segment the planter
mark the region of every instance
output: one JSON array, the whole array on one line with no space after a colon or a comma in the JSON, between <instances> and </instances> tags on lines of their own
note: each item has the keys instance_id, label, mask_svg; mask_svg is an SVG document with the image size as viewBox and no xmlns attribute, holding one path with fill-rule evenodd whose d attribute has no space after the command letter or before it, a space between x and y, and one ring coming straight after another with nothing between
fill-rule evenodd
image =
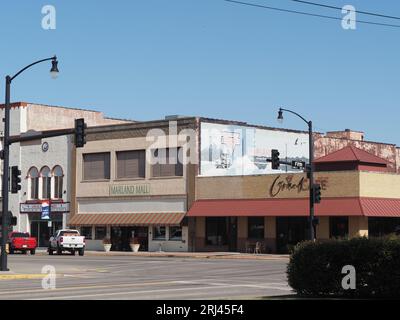
<instances>
[{"instance_id":1,"label":"planter","mask_svg":"<svg viewBox=\"0 0 400 320\"><path fill-rule=\"evenodd\" d=\"M112 244L103 244L105 252L110 252Z\"/></svg>"},{"instance_id":2,"label":"planter","mask_svg":"<svg viewBox=\"0 0 400 320\"><path fill-rule=\"evenodd\" d=\"M140 244L130 244L130 246L133 252L138 252L140 247Z\"/></svg>"}]
</instances>

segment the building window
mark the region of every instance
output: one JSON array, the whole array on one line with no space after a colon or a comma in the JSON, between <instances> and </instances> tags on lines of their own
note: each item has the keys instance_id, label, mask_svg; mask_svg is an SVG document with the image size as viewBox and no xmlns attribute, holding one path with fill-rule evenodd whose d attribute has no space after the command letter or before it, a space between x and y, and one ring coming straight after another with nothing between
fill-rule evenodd
<instances>
[{"instance_id":1,"label":"building window","mask_svg":"<svg viewBox=\"0 0 400 320\"><path fill-rule=\"evenodd\" d=\"M227 238L227 229L228 227L227 218L223 217L210 217L206 218L206 245L220 246L229 244L228 243Z\"/></svg>"},{"instance_id":2,"label":"building window","mask_svg":"<svg viewBox=\"0 0 400 320\"><path fill-rule=\"evenodd\" d=\"M163 149L157 149L153 150L154 162L152 166L152 177L164 177L183 176L183 164L179 160L178 156L182 148L165 148Z\"/></svg>"},{"instance_id":3,"label":"building window","mask_svg":"<svg viewBox=\"0 0 400 320\"><path fill-rule=\"evenodd\" d=\"M54 189L54 193L53 198L56 199L62 199L63 197L63 171L61 167L59 166L55 166L53 169Z\"/></svg>"},{"instance_id":4,"label":"building window","mask_svg":"<svg viewBox=\"0 0 400 320\"><path fill-rule=\"evenodd\" d=\"M95 227L95 239L98 240L104 240L102 239L106 238L107 232L107 230L105 226L103 227Z\"/></svg>"},{"instance_id":5,"label":"building window","mask_svg":"<svg viewBox=\"0 0 400 320\"><path fill-rule=\"evenodd\" d=\"M394 234L400 231L400 218L392 217L388 218L380 217L378 218L368 218L369 237L379 237L386 236L392 234Z\"/></svg>"},{"instance_id":6,"label":"building window","mask_svg":"<svg viewBox=\"0 0 400 320\"><path fill-rule=\"evenodd\" d=\"M348 217L330 217L330 238L342 239L347 238L348 238L349 231L348 222Z\"/></svg>"},{"instance_id":7,"label":"building window","mask_svg":"<svg viewBox=\"0 0 400 320\"><path fill-rule=\"evenodd\" d=\"M29 200L37 200L39 197L39 173L37 168L34 167L30 169L28 173L29 194L28 196Z\"/></svg>"},{"instance_id":8,"label":"building window","mask_svg":"<svg viewBox=\"0 0 400 320\"><path fill-rule=\"evenodd\" d=\"M83 236L86 238L84 239L91 240L92 238L92 227L81 227L80 232L81 236Z\"/></svg>"},{"instance_id":9,"label":"building window","mask_svg":"<svg viewBox=\"0 0 400 320\"><path fill-rule=\"evenodd\" d=\"M116 153L117 159L117 179L140 178L145 178L145 150L136 150L134 151L124 151Z\"/></svg>"},{"instance_id":10,"label":"building window","mask_svg":"<svg viewBox=\"0 0 400 320\"><path fill-rule=\"evenodd\" d=\"M83 179L87 181L96 180L110 180L110 153L93 153L91 154L83 154Z\"/></svg>"},{"instance_id":11,"label":"building window","mask_svg":"<svg viewBox=\"0 0 400 320\"><path fill-rule=\"evenodd\" d=\"M169 240L174 241L181 241L182 239L182 227L178 226L173 226L169 227Z\"/></svg>"},{"instance_id":12,"label":"building window","mask_svg":"<svg viewBox=\"0 0 400 320\"><path fill-rule=\"evenodd\" d=\"M249 217L248 220L248 238L253 239L264 239L264 227L265 229L264 221L264 217Z\"/></svg>"},{"instance_id":13,"label":"building window","mask_svg":"<svg viewBox=\"0 0 400 320\"><path fill-rule=\"evenodd\" d=\"M156 226L154 227L153 228L153 240L162 241L166 240L166 227L164 226Z\"/></svg>"},{"instance_id":14,"label":"building window","mask_svg":"<svg viewBox=\"0 0 400 320\"><path fill-rule=\"evenodd\" d=\"M41 189L42 190L41 199L50 199L51 197L51 176L50 169L47 167L43 167L40 172L41 182L42 186Z\"/></svg>"}]
</instances>

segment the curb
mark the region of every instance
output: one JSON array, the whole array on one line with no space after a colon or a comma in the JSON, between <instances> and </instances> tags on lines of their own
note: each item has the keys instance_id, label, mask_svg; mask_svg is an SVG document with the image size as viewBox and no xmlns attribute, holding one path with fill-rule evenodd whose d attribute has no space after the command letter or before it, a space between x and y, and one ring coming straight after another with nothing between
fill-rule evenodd
<instances>
[{"instance_id":1,"label":"curb","mask_svg":"<svg viewBox=\"0 0 400 320\"><path fill-rule=\"evenodd\" d=\"M204 259L220 259L243 260L284 260L289 259L289 256L281 255L253 255L227 254L188 254L162 253L134 253L114 252L110 253L93 251L86 251L84 256L101 257L129 257L152 258L181 258ZM44 252L38 252L37 255L43 256L48 255Z\"/></svg>"}]
</instances>

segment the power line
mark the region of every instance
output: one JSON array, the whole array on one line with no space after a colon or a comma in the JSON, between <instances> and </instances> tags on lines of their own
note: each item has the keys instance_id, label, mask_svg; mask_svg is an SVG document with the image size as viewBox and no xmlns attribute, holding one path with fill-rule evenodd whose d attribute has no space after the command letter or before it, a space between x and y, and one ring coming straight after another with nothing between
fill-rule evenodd
<instances>
[{"instance_id":1,"label":"power line","mask_svg":"<svg viewBox=\"0 0 400 320\"><path fill-rule=\"evenodd\" d=\"M321 7L333 9L342 11L340 10L344 9L336 6L335 6L317 3L308 1L300 0L288 0L294 2L306 4ZM354 10L350 10L351 12L355 12L355 13L367 15L380 17L384 18L400 20L400 17L387 15L376 13L364 11Z\"/></svg>"},{"instance_id":2,"label":"power line","mask_svg":"<svg viewBox=\"0 0 400 320\"><path fill-rule=\"evenodd\" d=\"M221 0L223 1L241 5L254 7L272 10L282 12L297 14L307 16L317 17L322 18L341 21L344 19L337 17L329 16L320 14L316 14L302 11L293 10L280 8L267 6L259 4L245 2L241 1L233 0ZM348 21L365 24L381 26L389 27L400 28L400 25L388 24L362 20L358 20L348 19Z\"/></svg>"}]
</instances>

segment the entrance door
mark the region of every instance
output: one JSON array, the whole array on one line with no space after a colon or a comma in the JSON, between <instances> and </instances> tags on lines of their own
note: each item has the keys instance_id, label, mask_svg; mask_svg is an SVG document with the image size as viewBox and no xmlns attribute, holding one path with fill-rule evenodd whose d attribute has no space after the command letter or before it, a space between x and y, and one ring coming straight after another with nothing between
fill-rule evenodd
<instances>
[{"instance_id":1,"label":"entrance door","mask_svg":"<svg viewBox=\"0 0 400 320\"><path fill-rule=\"evenodd\" d=\"M227 226L228 224L228 247L230 252L236 252L237 250L237 217L230 217L229 216Z\"/></svg>"},{"instance_id":2,"label":"entrance door","mask_svg":"<svg viewBox=\"0 0 400 320\"><path fill-rule=\"evenodd\" d=\"M48 221L32 221L31 224L31 236L36 238L38 242L38 247L46 247L48 246L50 237L55 234L56 231L62 228L62 221L52 221L52 225L50 228L48 225Z\"/></svg>"},{"instance_id":3,"label":"entrance door","mask_svg":"<svg viewBox=\"0 0 400 320\"><path fill-rule=\"evenodd\" d=\"M302 241L306 240L309 232L309 226L307 217L277 217L276 221L277 239L277 253L284 254L288 253L292 247Z\"/></svg>"}]
</instances>

